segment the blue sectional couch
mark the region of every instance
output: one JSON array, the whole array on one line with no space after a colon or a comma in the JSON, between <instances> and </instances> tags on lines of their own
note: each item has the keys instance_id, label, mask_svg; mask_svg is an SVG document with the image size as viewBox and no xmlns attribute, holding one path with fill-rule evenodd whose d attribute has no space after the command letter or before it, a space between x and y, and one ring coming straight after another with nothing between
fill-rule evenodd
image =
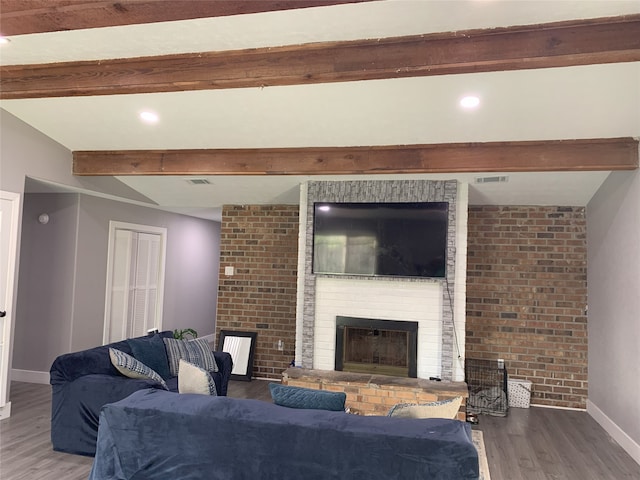
<instances>
[{"instance_id":1,"label":"blue sectional couch","mask_svg":"<svg viewBox=\"0 0 640 480\"><path fill-rule=\"evenodd\" d=\"M151 380L129 378L123 375L112 365L109 354L109 346L135 357L132 345L139 357L145 357L143 361L151 361L145 349L146 342L173 337L172 332L160 332L155 338L141 337L59 356L53 363L50 372L50 381L52 388L51 440L55 451L91 456L95 453L100 411L105 404L119 401L139 390L162 388L160 384ZM231 355L224 352L213 352L219 371L211 374L216 385L218 395L225 396L232 369ZM166 383L170 391L177 391L178 383L176 376L169 376L165 373Z\"/></svg>"},{"instance_id":2,"label":"blue sectional couch","mask_svg":"<svg viewBox=\"0 0 640 480\"><path fill-rule=\"evenodd\" d=\"M358 416L338 411L289 408L262 401L191 394L179 394L162 390L152 389L135 392L124 400L104 406L101 413L96 455L89 480L168 479L193 480L247 480L266 479L289 480L415 480L419 479L446 480L477 479L479 474L477 451L472 443L470 425L457 420Z\"/></svg>"}]
</instances>

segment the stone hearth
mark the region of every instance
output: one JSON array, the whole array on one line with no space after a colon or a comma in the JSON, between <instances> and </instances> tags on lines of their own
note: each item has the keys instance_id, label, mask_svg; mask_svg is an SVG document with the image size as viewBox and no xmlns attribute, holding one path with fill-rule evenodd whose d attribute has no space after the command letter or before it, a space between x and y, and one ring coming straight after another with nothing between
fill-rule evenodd
<instances>
[{"instance_id":1,"label":"stone hearth","mask_svg":"<svg viewBox=\"0 0 640 480\"><path fill-rule=\"evenodd\" d=\"M467 384L463 382L436 381L414 378L407 378L334 371L330 371L299 368L289 368L283 372L282 384L314 389L343 392L347 394L346 407L364 415L386 415L391 407L399 403L425 403L444 400L460 396L464 397L457 419L464 421L466 400L468 396Z\"/></svg>"}]
</instances>

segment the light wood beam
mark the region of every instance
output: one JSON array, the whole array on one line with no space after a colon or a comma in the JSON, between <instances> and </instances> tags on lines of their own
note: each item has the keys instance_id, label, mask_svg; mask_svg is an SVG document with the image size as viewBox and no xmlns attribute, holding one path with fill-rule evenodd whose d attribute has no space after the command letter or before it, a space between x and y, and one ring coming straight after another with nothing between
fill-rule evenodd
<instances>
[{"instance_id":1,"label":"light wood beam","mask_svg":"<svg viewBox=\"0 0 640 480\"><path fill-rule=\"evenodd\" d=\"M5 99L143 93L323 83L525 69L622 62L640 61L640 15L528 26L369 40L308 44L294 46L123 59L12 66L0 67L0 98Z\"/></svg>"},{"instance_id":2,"label":"light wood beam","mask_svg":"<svg viewBox=\"0 0 640 480\"><path fill-rule=\"evenodd\" d=\"M630 138L611 139L445 144L403 145L355 147L177 150L73 151L73 174L78 175L287 175L426 173L584 171L632 170L638 168L638 140Z\"/></svg>"},{"instance_id":3,"label":"light wood beam","mask_svg":"<svg viewBox=\"0 0 640 480\"><path fill-rule=\"evenodd\" d=\"M0 32L6 36L116 26L172 21L255 13L370 1L372 0L194 0L131 0L109 1L68 0L55 2L51 0L0 0Z\"/></svg>"}]
</instances>

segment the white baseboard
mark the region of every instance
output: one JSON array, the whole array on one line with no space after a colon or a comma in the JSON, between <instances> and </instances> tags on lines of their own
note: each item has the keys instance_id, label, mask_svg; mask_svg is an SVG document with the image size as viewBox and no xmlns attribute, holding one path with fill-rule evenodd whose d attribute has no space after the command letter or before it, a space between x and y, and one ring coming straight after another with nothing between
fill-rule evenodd
<instances>
[{"instance_id":1,"label":"white baseboard","mask_svg":"<svg viewBox=\"0 0 640 480\"><path fill-rule=\"evenodd\" d=\"M50 372L33 371L17 369L12 369L11 374L11 380L14 381L39 384L50 384Z\"/></svg>"},{"instance_id":2,"label":"white baseboard","mask_svg":"<svg viewBox=\"0 0 640 480\"><path fill-rule=\"evenodd\" d=\"M557 409L573 411L580 411L585 412L586 410L585 408L567 407L549 405L537 404L531 404L530 407L542 408Z\"/></svg>"},{"instance_id":3,"label":"white baseboard","mask_svg":"<svg viewBox=\"0 0 640 480\"><path fill-rule=\"evenodd\" d=\"M636 442L591 401L587 399L587 413L598 422L613 439L640 465L640 445Z\"/></svg>"},{"instance_id":4,"label":"white baseboard","mask_svg":"<svg viewBox=\"0 0 640 480\"><path fill-rule=\"evenodd\" d=\"M0 420L2 420L10 417L11 411L11 402L7 402L6 404L0 407Z\"/></svg>"}]
</instances>

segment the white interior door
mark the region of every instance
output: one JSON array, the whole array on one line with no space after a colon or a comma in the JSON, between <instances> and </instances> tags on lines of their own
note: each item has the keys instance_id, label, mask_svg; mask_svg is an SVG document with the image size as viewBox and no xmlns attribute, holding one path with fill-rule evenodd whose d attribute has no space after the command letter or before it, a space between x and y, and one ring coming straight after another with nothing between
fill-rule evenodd
<instances>
[{"instance_id":1,"label":"white interior door","mask_svg":"<svg viewBox=\"0 0 640 480\"><path fill-rule=\"evenodd\" d=\"M139 225L124 224L119 222L111 222L108 260L104 334L104 344L124 339L143 335L152 329L162 330L162 312L166 234L166 229Z\"/></svg>"},{"instance_id":2,"label":"white interior door","mask_svg":"<svg viewBox=\"0 0 640 480\"><path fill-rule=\"evenodd\" d=\"M131 320L131 337L145 335L149 329L156 328L156 314L159 309L157 305L159 272L159 250L161 239L159 234L137 233L135 269L131 279L132 293L130 297L132 315Z\"/></svg>"},{"instance_id":3,"label":"white interior door","mask_svg":"<svg viewBox=\"0 0 640 480\"><path fill-rule=\"evenodd\" d=\"M131 292L129 282L132 270L135 266L134 241L134 232L128 230L116 229L113 236L113 255L111 267L112 274L111 281L106 285L111 294L107 296L107 315L105 344L129 337L128 320L131 316L129 297Z\"/></svg>"},{"instance_id":4,"label":"white interior door","mask_svg":"<svg viewBox=\"0 0 640 480\"><path fill-rule=\"evenodd\" d=\"M18 231L18 222L20 198L19 194L8 192L0 191L0 419L8 417L10 413L10 404L9 399L11 339L13 328L13 321L14 286L16 266Z\"/></svg>"}]
</instances>

